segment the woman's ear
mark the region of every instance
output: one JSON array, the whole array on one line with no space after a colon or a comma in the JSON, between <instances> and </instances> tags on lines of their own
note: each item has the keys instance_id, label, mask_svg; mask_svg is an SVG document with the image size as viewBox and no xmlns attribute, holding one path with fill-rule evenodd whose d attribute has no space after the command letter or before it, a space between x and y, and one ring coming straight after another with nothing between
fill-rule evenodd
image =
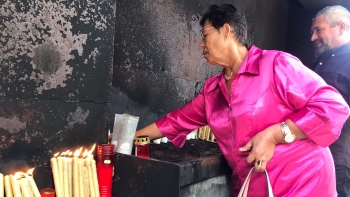
<instances>
[{"instance_id":1,"label":"woman's ear","mask_svg":"<svg viewBox=\"0 0 350 197\"><path fill-rule=\"evenodd\" d=\"M222 28L225 40L227 40L228 37L231 30L231 28L229 24L227 23L225 23Z\"/></svg>"}]
</instances>

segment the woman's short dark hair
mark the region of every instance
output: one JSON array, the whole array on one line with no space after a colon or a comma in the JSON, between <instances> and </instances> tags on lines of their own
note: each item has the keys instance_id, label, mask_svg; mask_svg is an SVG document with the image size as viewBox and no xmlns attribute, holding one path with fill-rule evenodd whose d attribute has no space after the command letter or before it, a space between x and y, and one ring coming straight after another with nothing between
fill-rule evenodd
<instances>
[{"instance_id":1,"label":"woman's short dark hair","mask_svg":"<svg viewBox=\"0 0 350 197\"><path fill-rule=\"evenodd\" d=\"M236 7L231 4L223 4L219 6L217 5L212 5L204 12L202 17L200 21L200 26L204 26L205 21L209 21L213 27L217 29L221 28L225 23L228 23L231 27L235 28L233 32L237 39L240 43L248 48L247 31L247 27L245 18L244 14L239 12L236 8Z\"/></svg>"}]
</instances>

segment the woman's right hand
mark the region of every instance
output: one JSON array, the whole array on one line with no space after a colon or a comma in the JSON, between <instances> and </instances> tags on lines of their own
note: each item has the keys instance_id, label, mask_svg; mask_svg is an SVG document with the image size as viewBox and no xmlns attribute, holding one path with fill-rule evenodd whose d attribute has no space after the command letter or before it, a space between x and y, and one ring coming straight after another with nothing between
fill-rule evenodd
<instances>
[{"instance_id":1,"label":"woman's right hand","mask_svg":"<svg viewBox=\"0 0 350 197\"><path fill-rule=\"evenodd\" d=\"M274 135L274 131L280 129L279 124L278 124L271 126L255 135L249 142L239 149L241 151L247 151L251 150L250 154L247 156L246 161L247 163L251 163L255 161L254 167L255 171L262 172L266 169L267 164L272 158L273 157L275 148L278 142L276 140Z\"/></svg>"}]
</instances>

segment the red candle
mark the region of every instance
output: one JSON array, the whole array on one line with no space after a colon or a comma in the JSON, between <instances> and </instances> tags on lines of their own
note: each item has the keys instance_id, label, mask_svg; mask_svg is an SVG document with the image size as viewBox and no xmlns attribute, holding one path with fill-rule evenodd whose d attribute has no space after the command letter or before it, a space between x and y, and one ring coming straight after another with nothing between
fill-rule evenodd
<instances>
[{"instance_id":1,"label":"red candle","mask_svg":"<svg viewBox=\"0 0 350 197\"><path fill-rule=\"evenodd\" d=\"M148 136L139 136L135 138L135 155L139 157L145 158L149 158L149 151L150 141Z\"/></svg>"},{"instance_id":2,"label":"red candle","mask_svg":"<svg viewBox=\"0 0 350 197\"><path fill-rule=\"evenodd\" d=\"M43 188L45 189L41 189L40 192L41 197L55 197L55 190L51 188Z\"/></svg>"},{"instance_id":3,"label":"red candle","mask_svg":"<svg viewBox=\"0 0 350 197\"><path fill-rule=\"evenodd\" d=\"M111 197L112 195L112 182L114 163L114 144L101 144L97 145L97 174L99 187L100 197Z\"/></svg>"}]
</instances>

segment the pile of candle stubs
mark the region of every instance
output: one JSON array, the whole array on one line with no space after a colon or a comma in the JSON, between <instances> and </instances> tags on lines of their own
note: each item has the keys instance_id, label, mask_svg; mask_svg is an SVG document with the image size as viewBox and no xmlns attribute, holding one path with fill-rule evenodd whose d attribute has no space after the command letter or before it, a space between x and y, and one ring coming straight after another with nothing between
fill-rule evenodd
<instances>
[{"instance_id":1,"label":"pile of candle stubs","mask_svg":"<svg viewBox=\"0 0 350 197\"><path fill-rule=\"evenodd\" d=\"M161 137L163 138L159 138L151 141L155 144L166 143L170 141L167 137ZM197 137L197 130L195 130L193 131L186 136L186 140L196 139Z\"/></svg>"},{"instance_id":2,"label":"pile of candle stubs","mask_svg":"<svg viewBox=\"0 0 350 197\"><path fill-rule=\"evenodd\" d=\"M99 197L99 191L96 166L96 161L94 160L92 152L96 149L94 144L90 151L86 150L82 154L83 147L77 150L73 153L68 150L64 152L60 153L56 153L53 158L50 159L51 166L53 175L56 194L56 197Z\"/></svg>"},{"instance_id":3,"label":"pile of candle stubs","mask_svg":"<svg viewBox=\"0 0 350 197\"><path fill-rule=\"evenodd\" d=\"M16 172L15 174L11 175L4 175L0 173L0 197L4 197L4 192L5 190L6 197L39 197L41 196L39 192L38 188L33 178L32 171L33 173L34 168L31 169L26 172L28 173L20 172Z\"/></svg>"},{"instance_id":4,"label":"pile of candle stubs","mask_svg":"<svg viewBox=\"0 0 350 197\"><path fill-rule=\"evenodd\" d=\"M195 130L193 131L186 136L186 140L196 139L197 137L197 130Z\"/></svg>"}]
</instances>

